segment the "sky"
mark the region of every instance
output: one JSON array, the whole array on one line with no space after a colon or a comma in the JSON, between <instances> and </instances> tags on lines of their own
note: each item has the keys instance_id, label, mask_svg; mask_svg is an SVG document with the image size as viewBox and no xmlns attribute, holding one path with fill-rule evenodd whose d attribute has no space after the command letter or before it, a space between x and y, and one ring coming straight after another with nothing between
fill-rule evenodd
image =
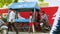
<instances>
[{"instance_id":1,"label":"sky","mask_svg":"<svg viewBox=\"0 0 60 34\"><path fill-rule=\"evenodd\" d=\"M48 2L50 6L59 6L60 2L60 0L45 0L43 1ZM25 0L29 2L34 2L32 1L36 2L35 1L37 2L39 0ZM19 2L24 0L18 0Z\"/></svg>"},{"instance_id":2,"label":"sky","mask_svg":"<svg viewBox=\"0 0 60 34\"><path fill-rule=\"evenodd\" d=\"M59 6L60 4L60 0L45 0L43 1L48 2L50 6Z\"/></svg>"},{"instance_id":3,"label":"sky","mask_svg":"<svg viewBox=\"0 0 60 34\"><path fill-rule=\"evenodd\" d=\"M28 1L28 2L39 1L37 0L18 0L18 2Z\"/></svg>"}]
</instances>

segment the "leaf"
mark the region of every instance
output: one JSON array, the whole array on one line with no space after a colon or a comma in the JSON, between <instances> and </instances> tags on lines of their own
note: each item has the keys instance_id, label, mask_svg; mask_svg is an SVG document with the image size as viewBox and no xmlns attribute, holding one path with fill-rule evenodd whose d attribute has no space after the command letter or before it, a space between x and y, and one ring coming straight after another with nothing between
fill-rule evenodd
<instances>
[{"instance_id":1,"label":"leaf","mask_svg":"<svg viewBox=\"0 0 60 34\"><path fill-rule=\"evenodd\" d=\"M18 0L14 0L14 2L18 2Z\"/></svg>"},{"instance_id":2,"label":"leaf","mask_svg":"<svg viewBox=\"0 0 60 34\"><path fill-rule=\"evenodd\" d=\"M4 0L0 0L0 7L1 9L4 5Z\"/></svg>"},{"instance_id":3,"label":"leaf","mask_svg":"<svg viewBox=\"0 0 60 34\"><path fill-rule=\"evenodd\" d=\"M7 6L13 2L13 0L5 0L5 2L6 6Z\"/></svg>"},{"instance_id":4,"label":"leaf","mask_svg":"<svg viewBox=\"0 0 60 34\"><path fill-rule=\"evenodd\" d=\"M37 1L43 2L45 0L39 0Z\"/></svg>"},{"instance_id":5,"label":"leaf","mask_svg":"<svg viewBox=\"0 0 60 34\"><path fill-rule=\"evenodd\" d=\"M0 3L0 7L1 9L4 5L4 3Z\"/></svg>"}]
</instances>

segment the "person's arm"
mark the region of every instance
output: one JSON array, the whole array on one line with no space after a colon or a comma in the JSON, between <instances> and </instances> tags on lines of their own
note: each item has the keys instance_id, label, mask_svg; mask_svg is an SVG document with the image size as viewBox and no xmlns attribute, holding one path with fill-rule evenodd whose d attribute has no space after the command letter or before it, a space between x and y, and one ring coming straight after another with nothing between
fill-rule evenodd
<instances>
[{"instance_id":1,"label":"person's arm","mask_svg":"<svg viewBox=\"0 0 60 34\"><path fill-rule=\"evenodd\" d=\"M11 19L11 22L13 22L13 19Z\"/></svg>"},{"instance_id":2,"label":"person's arm","mask_svg":"<svg viewBox=\"0 0 60 34\"><path fill-rule=\"evenodd\" d=\"M29 20L30 18L30 23L32 20L32 16L30 16Z\"/></svg>"},{"instance_id":3,"label":"person's arm","mask_svg":"<svg viewBox=\"0 0 60 34\"><path fill-rule=\"evenodd\" d=\"M48 23L48 17L49 16L45 15L45 18Z\"/></svg>"},{"instance_id":4,"label":"person's arm","mask_svg":"<svg viewBox=\"0 0 60 34\"><path fill-rule=\"evenodd\" d=\"M41 16L40 21L44 20L43 19L43 16Z\"/></svg>"}]
</instances>

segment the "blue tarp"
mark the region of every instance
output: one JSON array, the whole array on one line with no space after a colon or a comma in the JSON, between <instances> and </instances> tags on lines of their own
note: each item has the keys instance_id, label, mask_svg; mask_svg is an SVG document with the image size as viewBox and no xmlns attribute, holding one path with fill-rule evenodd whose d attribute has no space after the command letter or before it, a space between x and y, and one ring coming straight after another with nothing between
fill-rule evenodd
<instances>
[{"instance_id":1,"label":"blue tarp","mask_svg":"<svg viewBox=\"0 0 60 34\"><path fill-rule=\"evenodd\" d=\"M30 8L31 9L32 8L41 10L40 9L40 8L37 4L36 2L19 2L15 3L12 3L8 8L16 9L27 8L27 9ZM28 19L14 19L15 22L30 22L30 20ZM34 12L35 12L35 11L34 10Z\"/></svg>"},{"instance_id":2,"label":"blue tarp","mask_svg":"<svg viewBox=\"0 0 60 34\"><path fill-rule=\"evenodd\" d=\"M19 2L15 3L12 3L8 8L16 9L23 8L33 8L40 9L40 7L38 7L37 2Z\"/></svg>"},{"instance_id":3,"label":"blue tarp","mask_svg":"<svg viewBox=\"0 0 60 34\"><path fill-rule=\"evenodd\" d=\"M28 19L14 19L14 22L28 22L29 24L30 20Z\"/></svg>"}]
</instances>

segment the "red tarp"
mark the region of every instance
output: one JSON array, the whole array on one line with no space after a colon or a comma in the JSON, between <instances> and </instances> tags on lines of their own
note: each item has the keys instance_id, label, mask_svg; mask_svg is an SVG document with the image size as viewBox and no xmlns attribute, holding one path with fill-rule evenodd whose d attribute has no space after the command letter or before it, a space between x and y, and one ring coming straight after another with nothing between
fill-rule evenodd
<instances>
[{"instance_id":1,"label":"red tarp","mask_svg":"<svg viewBox=\"0 0 60 34\"><path fill-rule=\"evenodd\" d=\"M8 13L8 9L0 9L0 14L4 13Z\"/></svg>"},{"instance_id":2,"label":"red tarp","mask_svg":"<svg viewBox=\"0 0 60 34\"><path fill-rule=\"evenodd\" d=\"M57 12L58 8L59 7L47 7L39 9L42 11L45 11L46 14L50 16L48 16L50 26L54 25L53 24L53 21L55 21L51 18L55 17L53 15Z\"/></svg>"},{"instance_id":3,"label":"red tarp","mask_svg":"<svg viewBox=\"0 0 60 34\"><path fill-rule=\"evenodd\" d=\"M57 12L58 8L59 7L47 7L43 8L40 8L41 11L45 11L46 14L50 16L48 17L50 26L52 26L54 20L52 19L54 14ZM20 15L25 18L29 18L30 14L30 12L21 12ZM0 14L4 13L8 13L8 9L0 9Z\"/></svg>"}]
</instances>

